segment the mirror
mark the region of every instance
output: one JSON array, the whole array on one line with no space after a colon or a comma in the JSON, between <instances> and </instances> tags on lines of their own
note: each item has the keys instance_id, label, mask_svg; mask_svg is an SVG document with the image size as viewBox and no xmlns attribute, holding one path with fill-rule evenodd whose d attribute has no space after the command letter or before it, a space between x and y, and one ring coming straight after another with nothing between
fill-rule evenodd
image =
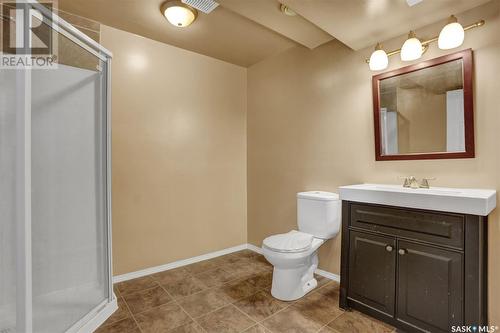
<instances>
[{"instance_id":1,"label":"mirror","mask_svg":"<svg viewBox=\"0 0 500 333\"><path fill-rule=\"evenodd\" d=\"M378 75L373 77L374 108L376 154L376 160L436 159L441 158L469 158L474 157L474 151L472 77L472 52L470 49Z\"/></svg>"}]
</instances>

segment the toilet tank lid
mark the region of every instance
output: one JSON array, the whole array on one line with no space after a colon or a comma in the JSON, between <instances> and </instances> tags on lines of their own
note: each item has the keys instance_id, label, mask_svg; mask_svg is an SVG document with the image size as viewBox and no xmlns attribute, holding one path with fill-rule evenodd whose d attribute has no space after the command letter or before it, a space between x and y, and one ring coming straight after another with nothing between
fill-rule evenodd
<instances>
[{"instance_id":1,"label":"toilet tank lid","mask_svg":"<svg viewBox=\"0 0 500 333\"><path fill-rule=\"evenodd\" d=\"M313 200L326 201L332 201L339 200L339 195L335 193L322 191L308 191L306 192L301 192L297 193L297 198Z\"/></svg>"}]
</instances>

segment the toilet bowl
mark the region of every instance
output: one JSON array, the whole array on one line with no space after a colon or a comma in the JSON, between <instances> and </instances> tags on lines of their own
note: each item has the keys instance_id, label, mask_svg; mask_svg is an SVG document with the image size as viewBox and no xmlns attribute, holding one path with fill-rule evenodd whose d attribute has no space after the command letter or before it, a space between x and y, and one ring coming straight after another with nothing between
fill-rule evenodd
<instances>
[{"instance_id":1,"label":"toilet bowl","mask_svg":"<svg viewBox=\"0 0 500 333\"><path fill-rule=\"evenodd\" d=\"M274 267L271 293L275 298L286 301L291 301L301 298L317 286L317 282L314 277L314 273L318 267L318 249L327 240L338 234L340 226L340 201L337 194L327 192L313 191L297 193L298 207L298 219L299 231L293 230L288 233L273 235L264 240L262 246L263 255Z\"/></svg>"},{"instance_id":2,"label":"toilet bowl","mask_svg":"<svg viewBox=\"0 0 500 333\"><path fill-rule=\"evenodd\" d=\"M318 266L318 261L317 250L325 241L318 238L312 238L309 248L302 250L290 250L286 251L269 246L267 246L265 242L262 248L264 257L274 266L273 275L273 280L271 294L278 299L288 301L299 299L317 286L317 282L314 277L314 273Z\"/></svg>"}]
</instances>

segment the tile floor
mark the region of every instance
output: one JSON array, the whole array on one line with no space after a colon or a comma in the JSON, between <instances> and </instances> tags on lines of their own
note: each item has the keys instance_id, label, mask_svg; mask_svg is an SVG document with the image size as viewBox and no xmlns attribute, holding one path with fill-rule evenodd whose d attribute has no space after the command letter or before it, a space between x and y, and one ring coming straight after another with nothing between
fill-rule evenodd
<instances>
[{"instance_id":1,"label":"tile floor","mask_svg":"<svg viewBox=\"0 0 500 333\"><path fill-rule=\"evenodd\" d=\"M272 267L263 256L249 250L245 250L187 266L116 284L115 291L118 298L119 309L98 329L97 333L165 333L184 332L227 333L234 332L257 333L307 333L311 332L332 333L365 333L393 333L394 328L356 312L345 312L338 307L338 284L325 278L317 276L319 287L298 301L292 302L285 302L273 298L270 293L272 278Z\"/></svg>"}]
</instances>

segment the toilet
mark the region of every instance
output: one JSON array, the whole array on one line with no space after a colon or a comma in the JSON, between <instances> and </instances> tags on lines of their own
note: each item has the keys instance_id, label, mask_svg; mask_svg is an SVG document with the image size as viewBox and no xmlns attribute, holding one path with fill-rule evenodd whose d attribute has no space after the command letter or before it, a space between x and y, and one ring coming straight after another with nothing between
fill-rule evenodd
<instances>
[{"instance_id":1,"label":"toilet","mask_svg":"<svg viewBox=\"0 0 500 333\"><path fill-rule=\"evenodd\" d=\"M274 266L271 293L275 298L286 301L292 301L300 298L315 288L317 284L314 273L318 266L318 257L317 252L319 248L325 241L334 237L338 234L341 223L341 202L337 193L318 191L310 191L297 193L297 214L298 230L293 230L287 233L274 235L266 238L263 242L262 248L264 257Z\"/></svg>"}]
</instances>

